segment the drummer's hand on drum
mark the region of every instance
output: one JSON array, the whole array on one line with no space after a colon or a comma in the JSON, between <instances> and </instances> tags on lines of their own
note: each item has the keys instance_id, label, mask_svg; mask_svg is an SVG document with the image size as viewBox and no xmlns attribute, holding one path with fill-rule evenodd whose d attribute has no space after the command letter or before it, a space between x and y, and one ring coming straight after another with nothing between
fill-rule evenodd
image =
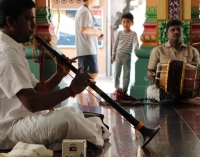
<instances>
[{"instance_id":1,"label":"drummer's hand on drum","mask_svg":"<svg viewBox=\"0 0 200 157\"><path fill-rule=\"evenodd\" d=\"M94 82L88 81L93 78L87 73L81 73L81 71L83 67L81 67L77 70L75 78L73 79L69 87L73 89L74 93L77 94L81 93L82 91L86 89L86 87L92 85L96 83Z\"/></svg>"},{"instance_id":2,"label":"drummer's hand on drum","mask_svg":"<svg viewBox=\"0 0 200 157\"><path fill-rule=\"evenodd\" d=\"M154 82L155 81L155 77L156 73L152 70L148 70L147 75L147 76L151 82Z\"/></svg>"}]
</instances>

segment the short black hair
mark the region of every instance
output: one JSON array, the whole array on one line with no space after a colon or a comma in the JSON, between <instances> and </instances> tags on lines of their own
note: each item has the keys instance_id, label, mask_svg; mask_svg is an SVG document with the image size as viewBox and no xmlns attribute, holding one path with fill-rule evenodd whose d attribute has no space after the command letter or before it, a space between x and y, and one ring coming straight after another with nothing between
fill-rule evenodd
<instances>
[{"instance_id":1,"label":"short black hair","mask_svg":"<svg viewBox=\"0 0 200 157\"><path fill-rule=\"evenodd\" d=\"M31 0L0 0L0 28L2 28L6 26L7 25L6 21L6 17L9 16L14 17L12 18L17 19L17 17L23 13L23 9L32 8L36 8L36 4Z\"/></svg>"},{"instance_id":2,"label":"short black hair","mask_svg":"<svg viewBox=\"0 0 200 157\"><path fill-rule=\"evenodd\" d=\"M121 21L123 18L130 19L133 23L133 19L134 19L132 14L130 13L125 13L121 16Z\"/></svg>"},{"instance_id":3,"label":"short black hair","mask_svg":"<svg viewBox=\"0 0 200 157\"><path fill-rule=\"evenodd\" d=\"M181 21L176 19L177 20L171 20L167 23L166 27L166 31L167 33L170 26L177 26L177 25L182 27L182 22Z\"/></svg>"}]
</instances>

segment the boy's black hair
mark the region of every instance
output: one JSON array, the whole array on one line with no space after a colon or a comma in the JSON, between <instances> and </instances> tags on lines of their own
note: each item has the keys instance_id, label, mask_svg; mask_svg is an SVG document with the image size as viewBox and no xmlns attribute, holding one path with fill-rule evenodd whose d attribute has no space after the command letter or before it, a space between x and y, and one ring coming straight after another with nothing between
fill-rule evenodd
<instances>
[{"instance_id":1,"label":"boy's black hair","mask_svg":"<svg viewBox=\"0 0 200 157\"><path fill-rule=\"evenodd\" d=\"M133 19L134 19L132 14L130 13L125 13L121 16L121 21L123 18L130 19L133 23Z\"/></svg>"},{"instance_id":2,"label":"boy's black hair","mask_svg":"<svg viewBox=\"0 0 200 157\"><path fill-rule=\"evenodd\" d=\"M17 19L17 17L23 13L23 9L30 8L30 9L32 8L36 8L36 4L31 0L0 0L0 28L2 28L6 26L7 25L6 21L6 17L9 16L14 17L12 18Z\"/></svg>"},{"instance_id":3,"label":"boy's black hair","mask_svg":"<svg viewBox=\"0 0 200 157\"><path fill-rule=\"evenodd\" d=\"M182 27L182 22L179 20L171 20L167 23L166 28L166 32L168 32L169 27L172 26L177 26L177 25Z\"/></svg>"}]
</instances>

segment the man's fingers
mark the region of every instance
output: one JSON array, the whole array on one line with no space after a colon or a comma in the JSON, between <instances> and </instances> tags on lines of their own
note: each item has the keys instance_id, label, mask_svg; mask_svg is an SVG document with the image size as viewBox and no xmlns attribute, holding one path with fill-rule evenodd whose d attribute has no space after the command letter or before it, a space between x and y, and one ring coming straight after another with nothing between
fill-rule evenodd
<instances>
[{"instance_id":1,"label":"man's fingers","mask_svg":"<svg viewBox=\"0 0 200 157\"><path fill-rule=\"evenodd\" d=\"M60 60L59 60L55 57L54 56L54 61L57 63L61 64Z\"/></svg>"},{"instance_id":2,"label":"man's fingers","mask_svg":"<svg viewBox=\"0 0 200 157\"><path fill-rule=\"evenodd\" d=\"M88 84L88 86L95 84L96 84L96 82L92 82L90 81L86 83Z\"/></svg>"},{"instance_id":3,"label":"man's fingers","mask_svg":"<svg viewBox=\"0 0 200 157\"><path fill-rule=\"evenodd\" d=\"M82 67L78 68L78 69L76 73L77 76L79 76L83 73L80 72L82 71L83 67Z\"/></svg>"},{"instance_id":4,"label":"man's fingers","mask_svg":"<svg viewBox=\"0 0 200 157\"><path fill-rule=\"evenodd\" d=\"M75 61L79 58L78 57L74 57L70 59L72 63L73 62L77 62Z\"/></svg>"}]
</instances>

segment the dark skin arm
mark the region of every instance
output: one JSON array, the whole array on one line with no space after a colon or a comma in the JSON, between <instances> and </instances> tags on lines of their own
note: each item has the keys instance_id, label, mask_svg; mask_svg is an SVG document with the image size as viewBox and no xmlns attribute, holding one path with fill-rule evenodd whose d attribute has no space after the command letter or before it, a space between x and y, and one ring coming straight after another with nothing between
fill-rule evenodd
<instances>
[{"instance_id":1,"label":"dark skin arm","mask_svg":"<svg viewBox=\"0 0 200 157\"><path fill-rule=\"evenodd\" d=\"M35 89L29 88L31 89L23 89L19 91L16 95L21 102L26 108L28 110L31 112L35 112L50 109L48 108L52 108L63 101L71 96L71 92L68 88L64 88L58 91L55 91L46 93L40 92L41 90L40 84L38 84ZM73 90L75 94L79 94L81 92L88 86L94 84L94 82L88 82L89 79L92 79L92 77L87 73L82 74L81 72L82 68L79 68L76 74L75 78L74 78L69 86ZM47 85L48 89L50 89L54 87L59 80L61 80L61 77L56 78L56 75L63 73L64 75L64 72L59 71L59 67L57 70L57 74L53 75L51 79L48 82L47 80ZM53 85L50 85L51 82L53 82Z\"/></svg>"},{"instance_id":2,"label":"dark skin arm","mask_svg":"<svg viewBox=\"0 0 200 157\"><path fill-rule=\"evenodd\" d=\"M156 81L155 80L156 71L154 70L152 70L148 69L147 74L148 79L152 82Z\"/></svg>"},{"instance_id":3,"label":"dark skin arm","mask_svg":"<svg viewBox=\"0 0 200 157\"><path fill-rule=\"evenodd\" d=\"M56 58L55 60L56 64L56 68L57 70L55 74L50 77L46 82L45 80L45 85L49 92L54 90L56 88L63 78L64 77L68 74L70 70L62 65ZM64 55L62 55L63 59L64 57L67 63L68 62L70 64L75 63L77 58L79 57L75 57L71 59L68 58ZM42 88L40 83L38 83L35 88L35 91L38 92L43 92Z\"/></svg>"}]
</instances>

